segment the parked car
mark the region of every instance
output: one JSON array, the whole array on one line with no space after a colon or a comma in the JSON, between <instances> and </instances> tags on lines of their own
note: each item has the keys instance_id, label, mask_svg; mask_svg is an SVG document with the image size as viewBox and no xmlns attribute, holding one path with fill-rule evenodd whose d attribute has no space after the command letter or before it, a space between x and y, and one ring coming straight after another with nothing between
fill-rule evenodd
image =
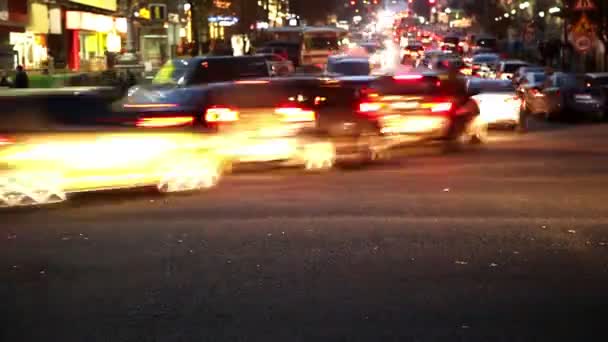
<instances>
[{"instance_id":1,"label":"parked car","mask_svg":"<svg viewBox=\"0 0 608 342\"><path fill-rule=\"evenodd\" d=\"M115 124L115 120L120 117L113 112L110 105L116 98L113 91L100 88L62 88L45 90L8 90L0 93L0 207L7 207L50 204L65 201L71 193L151 186L162 192L192 191L208 188L216 185L222 173L224 160L215 152L215 147L204 135L169 129L146 131Z\"/></svg>"},{"instance_id":2,"label":"parked car","mask_svg":"<svg viewBox=\"0 0 608 342\"><path fill-rule=\"evenodd\" d=\"M472 75L485 78L490 77L495 70L501 58L498 54L491 53L489 54L479 54L474 56L472 60Z\"/></svg>"},{"instance_id":3,"label":"parked car","mask_svg":"<svg viewBox=\"0 0 608 342\"><path fill-rule=\"evenodd\" d=\"M269 41L265 43L256 49L256 53L267 53L278 54L289 59L293 63L294 67L300 66L302 48L301 44L296 42L284 41L277 40L275 41Z\"/></svg>"},{"instance_id":4,"label":"parked car","mask_svg":"<svg viewBox=\"0 0 608 342\"><path fill-rule=\"evenodd\" d=\"M544 72L546 71L546 67L540 66L529 65L527 66L523 66L517 69L513 75L512 79L513 83L518 87L522 78L526 73L535 72Z\"/></svg>"},{"instance_id":5,"label":"parked car","mask_svg":"<svg viewBox=\"0 0 608 342\"><path fill-rule=\"evenodd\" d=\"M586 119L601 120L605 119L608 109L608 73L591 73L579 75L568 73L556 72L546 79L532 103L530 111L537 114L542 113L548 120L557 119L580 120Z\"/></svg>"},{"instance_id":6,"label":"parked car","mask_svg":"<svg viewBox=\"0 0 608 342\"><path fill-rule=\"evenodd\" d=\"M277 54L259 54L265 58L270 67L271 72L271 76L286 76L295 72L295 68L292 62L288 59Z\"/></svg>"},{"instance_id":7,"label":"parked car","mask_svg":"<svg viewBox=\"0 0 608 342\"><path fill-rule=\"evenodd\" d=\"M511 80L513 77L516 71L523 67L525 67L529 65L527 62L519 60L504 60L499 62L496 71L496 78L504 80Z\"/></svg>"},{"instance_id":8,"label":"parked car","mask_svg":"<svg viewBox=\"0 0 608 342\"><path fill-rule=\"evenodd\" d=\"M515 87L510 80L485 79L471 78L468 82L467 87L469 93L476 102L480 111L480 118L490 126L505 126L513 128L520 128L525 129L526 123L521 117L522 100L518 95Z\"/></svg>"},{"instance_id":9,"label":"parked car","mask_svg":"<svg viewBox=\"0 0 608 342\"><path fill-rule=\"evenodd\" d=\"M521 77L519 86L517 88L518 93L522 99L523 103L522 106L524 111L527 113L536 115L541 114L545 114L543 104L544 102L542 90L544 84L547 77L546 72L528 72Z\"/></svg>"}]
</instances>

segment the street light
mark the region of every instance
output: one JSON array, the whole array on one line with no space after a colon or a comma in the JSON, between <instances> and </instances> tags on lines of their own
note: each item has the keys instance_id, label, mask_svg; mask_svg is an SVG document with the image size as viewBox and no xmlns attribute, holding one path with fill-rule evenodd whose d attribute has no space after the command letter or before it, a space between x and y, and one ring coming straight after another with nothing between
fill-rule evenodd
<instances>
[{"instance_id":1,"label":"street light","mask_svg":"<svg viewBox=\"0 0 608 342\"><path fill-rule=\"evenodd\" d=\"M511 14L514 15L515 15L517 11L514 9L512 11L511 9Z\"/></svg>"},{"instance_id":2,"label":"street light","mask_svg":"<svg viewBox=\"0 0 608 342\"><path fill-rule=\"evenodd\" d=\"M553 8L549 8L548 12L551 14L557 13L561 11L562 10L558 7L551 7Z\"/></svg>"},{"instance_id":3,"label":"street light","mask_svg":"<svg viewBox=\"0 0 608 342\"><path fill-rule=\"evenodd\" d=\"M446 14L450 14L452 12L450 8L449 7L444 10L444 11Z\"/></svg>"},{"instance_id":4,"label":"street light","mask_svg":"<svg viewBox=\"0 0 608 342\"><path fill-rule=\"evenodd\" d=\"M530 5L531 4L527 1L525 2L520 4L519 7L522 11L523 10L529 7Z\"/></svg>"},{"instance_id":5,"label":"street light","mask_svg":"<svg viewBox=\"0 0 608 342\"><path fill-rule=\"evenodd\" d=\"M544 11L540 11L538 14L540 18L544 18L545 16L545 12Z\"/></svg>"},{"instance_id":6,"label":"street light","mask_svg":"<svg viewBox=\"0 0 608 342\"><path fill-rule=\"evenodd\" d=\"M510 14L509 16L509 13L506 13L503 15L505 18L509 18Z\"/></svg>"}]
</instances>

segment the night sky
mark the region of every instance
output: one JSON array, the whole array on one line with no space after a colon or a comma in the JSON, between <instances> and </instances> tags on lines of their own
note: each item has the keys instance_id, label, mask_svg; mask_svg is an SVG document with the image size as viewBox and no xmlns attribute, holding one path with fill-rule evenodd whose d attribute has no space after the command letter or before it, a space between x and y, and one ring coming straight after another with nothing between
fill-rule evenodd
<instances>
[{"instance_id":1,"label":"night sky","mask_svg":"<svg viewBox=\"0 0 608 342\"><path fill-rule=\"evenodd\" d=\"M306 19L310 24L314 24L314 22L319 20L324 21L327 15L335 12L345 0L291 0L290 3L291 11L300 15Z\"/></svg>"}]
</instances>

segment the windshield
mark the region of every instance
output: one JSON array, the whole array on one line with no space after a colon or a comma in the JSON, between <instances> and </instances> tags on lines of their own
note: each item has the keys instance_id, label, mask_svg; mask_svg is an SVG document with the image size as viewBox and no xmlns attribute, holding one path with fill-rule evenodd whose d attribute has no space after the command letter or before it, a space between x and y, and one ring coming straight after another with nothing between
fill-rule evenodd
<instances>
[{"instance_id":1,"label":"windshield","mask_svg":"<svg viewBox=\"0 0 608 342\"><path fill-rule=\"evenodd\" d=\"M473 63L479 64L484 63L495 63L499 60L499 56L493 55L478 55L473 58Z\"/></svg>"},{"instance_id":2,"label":"windshield","mask_svg":"<svg viewBox=\"0 0 608 342\"><path fill-rule=\"evenodd\" d=\"M152 81L153 84L176 84L187 74L189 62L186 60L179 60L172 60L165 63L160 69L154 77Z\"/></svg>"},{"instance_id":3,"label":"windshield","mask_svg":"<svg viewBox=\"0 0 608 342\"><path fill-rule=\"evenodd\" d=\"M515 87L512 82L508 81L489 81L483 82L471 82L469 85L469 92L472 93L515 93Z\"/></svg>"},{"instance_id":4,"label":"windshield","mask_svg":"<svg viewBox=\"0 0 608 342\"><path fill-rule=\"evenodd\" d=\"M369 62L365 61L340 61L336 63L330 63L328 66L328 72L340 74L350 76L355 76L370 75L370 67Z\"/></svg>"},{"instance_id":5,"label":"windshield","mask_svg":"<svg viewBox=\"0 0 608 342\"><path fill-rule=\"evenodd\" d=\"M510 63L506 63L504 66L504 72L509 73L514 73L522 67L526 65L527 64L520 64Z\"/></svg>"},{"instance_id":6,"label":"windshield","mask_svg":"<svg viewBox=\"0 0 608 342\"><path fill-rule=\"evenodd\" d=\"M325 35L311 35L305 36L304 41L306 49L311 50L338 50L339 46L338 38L334 35L327 34Z\"/></svg>"}]
</instances>

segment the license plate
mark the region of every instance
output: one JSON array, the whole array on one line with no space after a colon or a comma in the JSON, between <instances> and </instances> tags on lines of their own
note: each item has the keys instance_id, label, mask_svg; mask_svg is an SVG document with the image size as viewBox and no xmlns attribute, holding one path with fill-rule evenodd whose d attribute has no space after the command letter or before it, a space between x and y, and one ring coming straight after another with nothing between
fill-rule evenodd
<instances>
[{"instance_id":1,"label":"license plate","mask_svg":"<svg viewBox=\"0 0 608 342\"><path fill-rule=\"evenodd\" d=\"M396 109L413 109L418 108L419 105L418 102L396 102L391 104L391 108Z\"/></svg>"}]
</instances>

